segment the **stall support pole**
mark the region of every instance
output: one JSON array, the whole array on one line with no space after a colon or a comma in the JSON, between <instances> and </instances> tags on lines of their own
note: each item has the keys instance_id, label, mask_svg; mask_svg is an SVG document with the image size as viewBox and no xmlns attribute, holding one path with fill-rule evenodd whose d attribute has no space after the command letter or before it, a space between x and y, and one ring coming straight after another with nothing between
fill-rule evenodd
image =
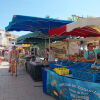
<instances>
[{"instance_id":1,"label":"stall support pole","mask_svg":"<svg viewBox=\"0 0 100 100\"><path fill-rule=\"evenodd\" d=\"M50 49L50 36L49 38L49 51ZM50 22L49 24L49 31L50 29Z\"/></svg>"},{"instance_id":2,"label":"stall support pole","mask_svg":"<svg viewBox=\"0 0 100 100\"><path fill-rule=\"evenodd\" d=\"M68 39L68 49L67 47L68 51L67 53L68 57L68 61L69 59L69 45L70 39Z\"/></svg>"},{"instance_id":3,"label":"stall support pole","mask_svg":"<svg viewBox=\"0 0 100 100\"><path fill-rule=\"evenodd\" d=\"M49 38L49 51L50 49L50 36Z\"/></svg>"},{"instance_id":4,"label":"stall support pole","mask_svg":"<svg viewBox=\"0 0 100 100\"><path fill-rule=\"evenodd\" d=\"M66 58L68 61L68 38L66 41L66 47L67 45L66 52Z\"/></svg>"},{"instance_id":5,"label":"stall support pole","mask_svg":"<svg viewBox=\"0 0 100 100\"><path fill-rule=\"evenodd\" d=\"M46 47L46 37L45 39L45 49Z\"/></svg>"}]
</instances>

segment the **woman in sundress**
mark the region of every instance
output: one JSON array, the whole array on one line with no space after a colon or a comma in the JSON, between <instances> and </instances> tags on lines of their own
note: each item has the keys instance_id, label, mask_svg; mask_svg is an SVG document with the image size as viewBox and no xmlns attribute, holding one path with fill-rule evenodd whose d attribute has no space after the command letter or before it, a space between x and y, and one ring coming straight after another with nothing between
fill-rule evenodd
<instances>
[{"instance_id":1,"label":"woman in sundress","mask_svg":"<svg viewBox=\"0 0 100 100\"><path fill-rule=\"evenodd\" d=\"M9 67L10 71L10 73L12 76L14 72L16 77L17 75L17 69L18 59L19 55L17 49L16 51L16 46L13 46L11 51L10 52L9 60L10 68Z\"/></svg>"}]
</instances>

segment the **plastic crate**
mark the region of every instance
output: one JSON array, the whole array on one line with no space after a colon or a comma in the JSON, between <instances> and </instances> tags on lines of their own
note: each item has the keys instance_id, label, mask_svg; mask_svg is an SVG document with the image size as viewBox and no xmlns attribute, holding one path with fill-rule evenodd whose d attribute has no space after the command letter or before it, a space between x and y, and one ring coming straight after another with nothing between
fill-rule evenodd
<instances>
[{"instance_id":1,"label":"plastic crate","mask_svg":"<svg viewBox=\"0 0 100 100\"><path fill-rule=\"evenodd\" d=\"M77 71L78 70L84 69L82 70L84 70L91 67L91 63L87 63L77 62L77 63L67 67L69 70L70 68L70 74L72 74L72 73Z\"/></svg>"},{"instance_id":2,"label":"plastic crate","mask_svg":"<svg viewBox=\"0 0 100 100\"><path fill-rule=\"evenodd\" d=\"M69 66L73 64L76 64L72 61L62 61L62 65L65 66Z\"/></svg>"},{"instance_id":3,"label":"plastic crate","mask_svg":"<svg viewBox=\"0 0 100 100\"><path fill-rule=\"evenodd\" d=\"M78 62L70 66L67 67L70 69L77 70L81 69L85 69L90 66L92 65L90 63L86 63Z\"/></svg>"},{"instance_id":4,"label":"plastic crate","mask_svg":"<svg viewBox=\"0 0 100 100\"><path fill-rule=\"evenodd\" d=\"M63 68L55 68L54 71L59 75L68 75L69 73L69 69Z\"/></svg>"},{"instance_id":5,"label":"plastic crate","mask_svg":"<svg viewBox=\"0 0 100 100\"><path fill-rule=\"evenodd\" d=\"M43 91L46 95L47 93L47 85L46 87L47 79L47 70L44 68L42 68L42 79L43 87Z\"/></svg>"},{"instance_id":6,"label":"plastic crate","mask_svg":"<svg viewBox=\"0 0 100 100\"><path fill-rule=\"evenodd\" d=\"M68 67L69 65L76 64L74 62L70 61L59 61L55 62L49 63L49 69L51 70L55 68L59 68Z\"/></svg>"},{"instance_id":7,"label":"plastic crate","mask_svg":"<svg viewBox=\"0 0 100 100\"><path fill-rule=\"evenodd\" d=\"M72 71L72 76L75 78L87 81L92 81L93 82L100 81L100 71L97 70L97 72L94 72L96 71L89 68L91 66L87 66L87 69L83 69L74 71Z\"/></svg>"},{"instance_id":8,"label":"plastic crate","mask_svg":"<svg viewBox=\"0 0 100 100\"><path fill-rule=\"evenodd\" d=\"M59 61L55 62L57 64L62 64L62 60L57 60Z\"/></svg>"},{"instance_id":9,"label":"plastic crate","mask_svg":"<svg viewBox=\"0 0 100 100\"><path fill-rule=\"evenodd\" d=\"M72 73L73 77L79 79L87 81L94 81L92 82L100 81L100 73L91 73L79 71Z\"/></svg>"},{"instance_id":10,"label":"plastic crate","mask_svg":"<svg viewBox=\"0 0 100 100\"><path fill-rule=\"evenodd\" d=\"M54 63L49 63L49 70L53 70L55 68L59 68L64 67L60 64Z\"/></svg>"}]
</instances>

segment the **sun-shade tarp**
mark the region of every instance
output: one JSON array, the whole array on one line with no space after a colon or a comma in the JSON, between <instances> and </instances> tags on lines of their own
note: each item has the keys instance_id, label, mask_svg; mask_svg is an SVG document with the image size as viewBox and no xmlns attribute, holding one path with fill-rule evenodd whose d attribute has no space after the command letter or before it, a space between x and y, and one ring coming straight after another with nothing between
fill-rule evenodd
<instances>
[{"instance_id":1,"label":"sun-shade tarp","mask_svg":"<svg viewBox=\"0 0 100 100\"><path fill-rule=\"evenodd\" d=\"M50 29L54 29L58 27L62 26L66 24L72 23L73 21L66 20L62 20L50 18L44 18L34 17L19 15L14 15L11 22L9 24L5 29L7 31L29 31L34 32L35 31L39 31L45 34L48 34L48 30Z\"/></svg>"}]
</instances>

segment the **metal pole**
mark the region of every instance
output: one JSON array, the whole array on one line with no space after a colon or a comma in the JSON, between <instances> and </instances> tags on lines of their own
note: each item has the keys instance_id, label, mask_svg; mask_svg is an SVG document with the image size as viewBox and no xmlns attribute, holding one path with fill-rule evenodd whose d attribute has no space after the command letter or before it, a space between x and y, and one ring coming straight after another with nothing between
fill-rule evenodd
<instances>
[{"instance_id":1,"label":"metal pole","mask_svg":"<svg viewBox=\"0 0 100 100\"><path fill-rule=\"evenodd\" d=\"M46 47L46 37L45 39L45 49Z\"/></svg>"},{"instance_id":2,"label":"metal pole","mask_svg":"<svg viewBox=\"0 0 100 100\"><path fill-rule=\"evenodd\" d=\"M68 49L67 47L68 51L67 53L68 53L67 56L68 54L68 59L69 61L69 47L70 37L68 40Z\"/></svg>"},{"instance_id":3,"label":"metal pole","mask_svg":"<svg viewBox=\"0 0 100 100\"><path fill-rule=\"evenodd\" d=\"M50 49L50 36L49 38L49 51Z\"/></svg>"},{"instance_id":4,"label":"metal pole","mask_svg":"<svg viewBox=\"0 0 100 100\"><path fill-rule=\"evenodd\" d=\"M66 47L67 45L66 52L66 56L68 60L68 38L66 41Z\"/></svg>"},{"instance_id":5,"label":"metal pole","mask_svg":"<svg viewBox=\"0 0 100 100\"><path fill-rule=\"evenodd\" d=\"M49 38L49 51L50 49L50 36ZM49 24L49 31L50 29L50 22Z\"/></svg>"}]
</instances>

